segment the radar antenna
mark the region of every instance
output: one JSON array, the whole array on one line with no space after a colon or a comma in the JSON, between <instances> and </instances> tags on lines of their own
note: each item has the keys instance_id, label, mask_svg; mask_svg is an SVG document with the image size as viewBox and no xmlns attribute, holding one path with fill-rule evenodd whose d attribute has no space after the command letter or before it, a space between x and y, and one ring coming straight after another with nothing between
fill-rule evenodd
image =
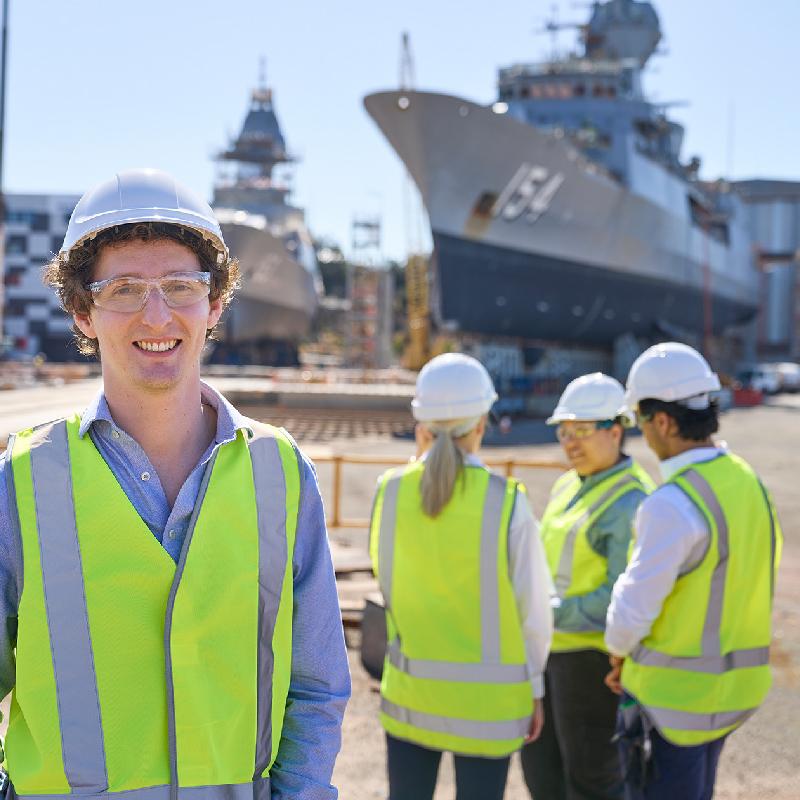
<instances>
[{"instance_id":1,"label":"radar antenna","mask_svg":"<svg viewBox=\"0 0 800 800\"><path fill-rule=\"evenodd\" d=\"M410 38L408 31L403 31L401 39L401 51L399 69L399 86L401 90L410 90L414 88L416 83L415 78L415 70L413 56L411 49Z\"/></svg>"},{"instance_id":2,"label":"radar antenna","mask_svg":"<svg viewBox=\"0 0 800 800\"><path fill-rule=\"evenodd\" d=\"M555 61L558 57L558 35L561 31L575 29L581 31L585 30L585 24L574 22L560 22L558 18L558 5L552 4L550 8L550 16L544 20L542 26L534 31L534 34L549 35L551 43L551 60Z\"/></svg>"}]
</instances>

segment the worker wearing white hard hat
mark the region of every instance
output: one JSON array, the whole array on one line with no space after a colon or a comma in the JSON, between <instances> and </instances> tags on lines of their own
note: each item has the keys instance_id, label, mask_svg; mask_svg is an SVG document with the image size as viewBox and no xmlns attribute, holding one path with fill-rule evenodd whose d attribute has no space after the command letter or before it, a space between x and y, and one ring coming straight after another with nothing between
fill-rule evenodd
<instances>
[{"instance_id":1,"label":"worker wearing white hard hat","mask_svg":"<svg viewBox=\"0 0 800 800\"><path fill-rule=\"evenodd\" d=\"M200 378L201 353L235 288L238 273L210 207L167 174L152 169L123 171L85 194L74 210L61 250L48 266L47 277L73 321L81 352L101 357L103 387L86 409L11 436L0 465L0 614L15 625L3 625L0 637L0 687L12 695L12 722L4 742L10 794L21 796L183 796L201 786L206 800L242 797L334 798L330 781L350 682L320 496L313 469L286 432L245 417Z\"/></svg>"},{"instance_id":2,"label":"worker wearing white hard hat","mask_svg":"<svg viewBox=\"0 0 800 800\"><path fill-rule=\"evenodd\" d=\"M783 538L770 496L750 465L711 440L719 425L715 396L720 381L701 354L680 342L652 346L635 361L628 376L626 396L650 449L659 457L664 484L641 504L635 523L635 545L628 567L616 583L608 613L605 638L613 666L607 684L623 696L620 709L619 742L626 773L626 799L709 798L713 795L718 760L728 734L742 724L762 703L770 684L769 653L773 586Z\"/></svg>"},{"instance_id":3,"label":"worker wearing white hard hat","mask_svg":"<svg viewBox=\"0 0 800 800\"><path fill-rule=\"evenodd\" d=\"M541 522L541 534L555 587L554 610L555 633L546 672L545 725L541 738L522 750L522 765L528 787L535 800L565 800L573 798L617 799L623 797L623 778L613 737L616 723L617 698L604 683L609 663L603 639L606 613L613 585L626 565L635 511L654 486L649 476L623 449L625 430L633 421L624 403L624 389L616 379L598 372L574 379L565 389L547 423L556 427L556 434L572 469L556 481Z\"/></svg>"},{"instance_id":4,"label":"worker wearing white hard hat","mask_svg":"<svg viewBox=\"0 0 800 800\"><path fill-rule=\"evenodd\" d=\"M412 406L421 456L405 467L390 471L381 477L372 515L370 551L386 607L388 643L381 687L381 722L386 732L390 800L432 800L442 752L454 752L458 800L500 800L504 794L510 755L539 734L542 723L543 672L552 633L549 577L535 521L522 486L515 481L490 473L478 456L489 412L498 395L486 370L476 359L460 354L444 354L433 359L419 372Z\"/></svg>"}]
</instances>

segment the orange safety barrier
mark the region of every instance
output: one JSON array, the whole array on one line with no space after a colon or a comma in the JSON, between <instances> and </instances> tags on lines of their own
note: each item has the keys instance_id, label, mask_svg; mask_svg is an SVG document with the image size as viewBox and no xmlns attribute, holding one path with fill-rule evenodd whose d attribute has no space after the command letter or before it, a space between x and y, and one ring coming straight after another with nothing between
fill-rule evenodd
<instances>
[{"instance_id":1,"label":"orange safety barrier","mask_svg":"<svg viewBox=\"0 0 800 800\"><path fill-rule=\"evenodd\" d=\"M400 466L408 463L408 458L398 457L340 454L342 455L311 455L315 464L328 463L333 464L333 485L332 512L326 523L329 529L344 528L369 528L369 519L341 519L341 496L343 464L387 466ZM482 460L487 467L503 468L506 477L512 477L516 468L551 469L566 471L569 467L563 462L552 460L509 458L501 459L489 459Z\"/></svg>"}]
</instances>

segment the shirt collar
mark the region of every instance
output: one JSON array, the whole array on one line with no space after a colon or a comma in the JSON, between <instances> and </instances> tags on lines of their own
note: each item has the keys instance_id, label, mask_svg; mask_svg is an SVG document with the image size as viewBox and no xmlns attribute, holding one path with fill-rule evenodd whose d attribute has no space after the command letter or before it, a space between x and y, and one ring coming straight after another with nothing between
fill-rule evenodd
<instances>
[{"instance_id":1,"label":"shirt collar","mask_svg":"<svg viewBox=\"0 0 800 800\"><path fill-rule=\"evenodd\" d=\"M723 443L719 446L709 446L693 448L670 458L661 461L659 466L663 480L667 480L674 474L685 467L695 463L699 463L711 460L726 452L727 448Z\"/></svg>"},{"instance_id":2,"label":"shirt collar","mask_svg":"<svg viewBox=\"0 0 800 800\"><path fill-rule=\"evenodd\" d=\"M462 453L464 460L464 464L468 466L483 467L485 466L480 458L476 454L466 453ZM425 462L427 459L430 451L428 450L419 457L416 461L421 462Z\"/></svg>"},{"instance_id":3,"label":"shirt collar","mask_svg":"<svg viewBox=\"0 0 800 800\"><path fill-rule=\"evenodd\" d=\"M615 473L628 468L632 465L632 458L628 456L623 455L620 461L608 468L599 472L581 478L581 491L584 492L590 489Z\"/></svg>"},{"instance_id":4,"label":"shirt collar","mask_svg":"<svg viewBox=\"0 0 800 800\"><path fill-rule=\"evenodd\" d=\"M201 381L200 385L202 402L215 409L217 416L217 425L215 437L215 443L221 444L235 439L237 430L244 430L251 438L254 433L250 420L239 412L225 398L209 385ZM82 439L94 423L103 422L116 426L112 416L104 393L101 389L83 413L79 430L79 435Z\"/></svg>"}]
</instances>

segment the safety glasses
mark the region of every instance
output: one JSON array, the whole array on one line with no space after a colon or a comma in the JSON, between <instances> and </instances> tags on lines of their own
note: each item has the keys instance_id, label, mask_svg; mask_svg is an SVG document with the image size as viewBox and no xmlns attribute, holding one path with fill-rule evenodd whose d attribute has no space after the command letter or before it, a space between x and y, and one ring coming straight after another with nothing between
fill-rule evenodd
<instances>
[{"instance_id":1,"label":"safety glasses","mask_svg":"<svg viewBox=\"0 0 800 800\"><path fill-rule=\"evenodd\" d=\"M102 309L127 313L141 311L145 306L153 288L157 289L167 306L171 308L179 308L191 305L208 296L210 292L210 273L197 271L170 274L157 278L117 277L86 284L86 288L91 292L94 305Z\"/></svg>"},{"instance_id":2,"label":"safety glasses","mask_svg":"<svg viewBox=\"0 0 800 800\"><path fill-rule=\"evenodd\" d=\"M559 424L556 429L556 437L561 443L572 439L580 440L585 439L591 436L598 430L608 430L615 424L615 420L606 420L602 421L584 421L565 423Z\"/></svg>"}]
</instances>

